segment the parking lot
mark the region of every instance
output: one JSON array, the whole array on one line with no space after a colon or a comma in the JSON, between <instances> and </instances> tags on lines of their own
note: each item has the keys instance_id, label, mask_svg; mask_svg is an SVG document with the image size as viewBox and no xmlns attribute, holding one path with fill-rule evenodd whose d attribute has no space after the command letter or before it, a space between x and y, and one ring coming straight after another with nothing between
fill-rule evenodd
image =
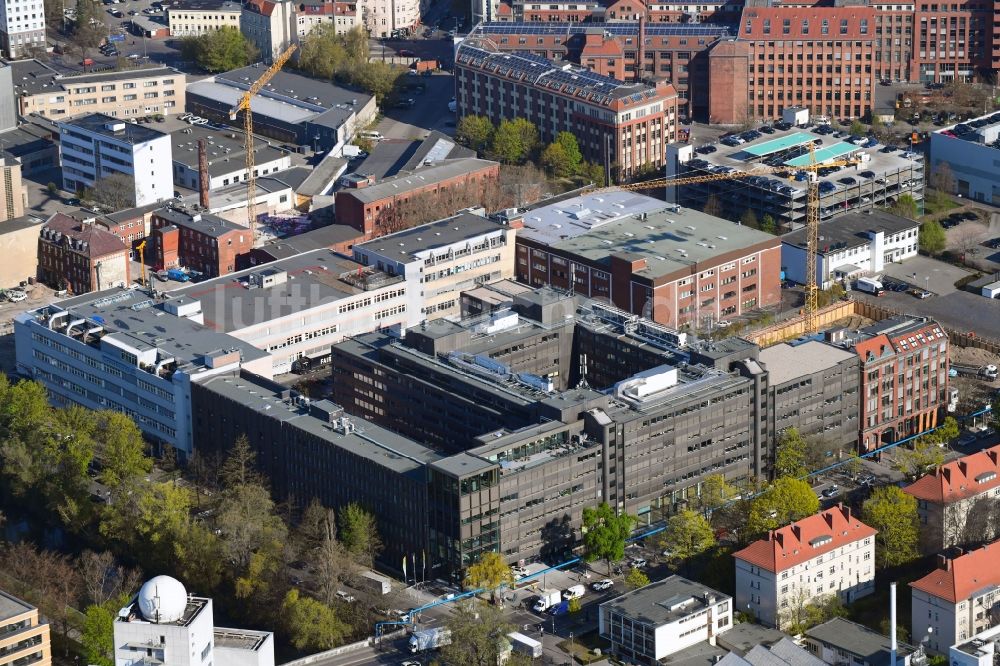
<instances>
[{"instance_id":1,"label":"parking lot","mask_svg":"<svg viewBox=\"0 0 1000 666\"><path fill-rule=\"evenodd\" d=\"M384 116L376 128L385 138L416 140L424 138L431 129L453 136L455 128L455 114L449 111L448 103L454 96L454 78L450 73L439 72L431 76L406 76L403 83L409 88L400 95L404 99L412 98L415 102L411 108L393 108L384 110Z\"/></svg>"}]
</instances>

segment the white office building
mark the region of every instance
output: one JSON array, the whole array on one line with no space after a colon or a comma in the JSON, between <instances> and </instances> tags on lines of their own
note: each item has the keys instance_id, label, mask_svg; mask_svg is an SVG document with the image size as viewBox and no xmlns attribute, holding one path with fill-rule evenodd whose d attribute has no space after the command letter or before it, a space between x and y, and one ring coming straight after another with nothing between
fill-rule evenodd
<instances>
[{"instance_id":1,"label":"white office building","mask_svg":"<svg viewBox=\"0 0 1000 666\"><path fill-rule=\"evenodd\" d=\"M274 647L273 634L269 632L214 627L212 599L189 595L181 582L168 576L161 575L148 580L114 620L113 630L115 666L274 666Z\"/></svg>"},{"instance_id":2,"label":"white office building","mask_svg":"<svg viewBox=\"0 0 1000 666\"><path fill-rule=\"evenodd\" d=\"M653 663L692 646L707 641L714 644L715 638L732 627L732 598L696 582L676 575L626 593L599 605L599 632L601 637L611 642L614 654L636 663Z\"/></svg>"},{"instance_id":3,"label":"white office building","mask_svg":"<svg viewBox=\"0 0 1000 666\"><path fill-rule=\"evenodd\" d=\"M90 114L59 123L60 133L60 158L63 170L63 187L70 192L93 186L96 181L115 174L123 174L134 182L134 206L141 206L169 199L173 197L172 153L170 136L145 125L131 123L102 114ZM144 94L140 91L134 94L154 95L153 91Z\"/></svg>"},{"instance_id":4,"label":"white office building","mask_svg":"<svg viewBox=\"0 0 1000 666\"><path fill-rule=\"evenodd\" d=\"M1000 113L993 113L935 131L931 134L930 155L930 173L935 173L943 163L948 165L954 179L955 193L969 200L1000 204L1000 170L996 167L1000 157Z\"/></svg>"},{"instance_id":5,"label":"white office building","mask_svg":"<svg viewBox=\"0 0 1000 666\"><path fill-rule=\"evenodd\" d=\"M824 290L836 283L860 277L880 274L888 264L899 263L916 256L919 248L918 237L919 223L881 210L868 210L860 212L852 212L820 225L816 258L817 284ZM806 282L806 269L808 254L808 232L804 228L782 236L781 261L786 278L802 285Z\"/></svg>"},{"instance_id":6,"label":"white office building","mask_svg":"<svg viewBox=\"0 0 1000 666\"><path fill-rule=\"evenodd\" d=\"M738 608L753 614L759 623L781 629L791 624L806 605L822 601L834 595L846 604L874 592L874 544L876 531L851 515L850 508L839 505L772 532L734 554L736 570L735 602Z\"/></svg>"},{"instance_id":7,"label":"white office building","mask_svg":"<svg viewBox=\"0 0 1000 666\"><path fill-rule=\"evenodd\" d=\"M271 378L271 355L231 336L211 330L182 316L190 303L171 301L159 304L139 290L116 289L90 293L20 314L14 320L17 372L40 382L46 387L51 402L58 406L77 404L92 410L110 409L129 414L148 438L161 445L173 446L182 460L192 452L191 383L242 368Z\"/></svg>"},{"instance_id":8,"label":"white office building","mask_svg":"<svg viewBox=\"0 0 1000 666\"><path fill-rule=\"evenodd\" d=\"M0 44L4 57L11 59L30 57L30 50L35 47L43 52L46 46L45 33L45 12L43 0L6 0L0 3Z\"/></svg>"}]
</instances>

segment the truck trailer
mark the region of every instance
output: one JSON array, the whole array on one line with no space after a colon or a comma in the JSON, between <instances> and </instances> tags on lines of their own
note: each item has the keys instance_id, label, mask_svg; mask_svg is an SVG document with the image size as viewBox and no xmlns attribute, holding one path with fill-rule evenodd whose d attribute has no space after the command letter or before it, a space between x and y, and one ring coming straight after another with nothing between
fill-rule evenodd
<instances>
[{"instance_id":1,"label":"truck trailer","mask_svg":"<svg viewBox=\"0 0 1000 666\"><path fill-rule=\"evenodd\" d=\"M433 628L414 632L410 637L409 642L409 648L412 653L416 653L439 648L451 644L451 633L449 629L445 628Z\"/></svg>"}]
</instances>

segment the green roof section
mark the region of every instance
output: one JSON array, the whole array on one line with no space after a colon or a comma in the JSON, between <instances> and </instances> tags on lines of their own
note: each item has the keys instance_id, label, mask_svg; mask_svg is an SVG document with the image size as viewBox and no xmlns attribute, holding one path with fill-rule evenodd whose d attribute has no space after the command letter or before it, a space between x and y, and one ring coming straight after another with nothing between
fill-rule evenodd
<instances>
[{"instance_id":1,"label":"green roof section","mask_svg":"<svg viewBox=\"0 0 1000 666\"><path fill-rule=\"evenodd\" d=\"M814 156L816 163L821 163L832 160L856 151L861 149L857 146L843 142L839 142L815 151ZM791 167L799 167L811 164L814 157L807 154L787 161L784 164Z\"/></svg>"},{"instance_id":2,"label":"green roof section","mask_svg":"<svg viewBox=\"0 0 1000 666\"><path fill-rule=\"evenodd\" d=\"M742 151L754 157L763 157L800 145L810 142L815 138L811 134L803 132L798 132L770 140L763 143L747 147Z\"/></svg>"}]
</instances>

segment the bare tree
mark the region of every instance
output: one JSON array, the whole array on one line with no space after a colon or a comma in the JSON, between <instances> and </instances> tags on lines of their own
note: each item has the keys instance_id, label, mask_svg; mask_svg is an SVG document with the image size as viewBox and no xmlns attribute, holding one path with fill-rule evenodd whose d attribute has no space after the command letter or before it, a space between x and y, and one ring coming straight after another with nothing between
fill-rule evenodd
<instances>
[{"instance_id":1,"label":"bare tree","mask_svg":"<svg viewBox=\"0 0 1000 666\"><path fill-rule=\"evenodd\" d=\"M87 550L79 557L78 566L83 582L83 587L87 600L94 605L102 605L108 601L125 593L131 592L138 584L141 578L141 573L137 569L124 567L118 564L113 554L108 551L97 553Z\"/></svg>"},{"instance_id":2,"label":"bare tree","mask_svg":"<svg viewBox=\"0 0 1000 666\"><path fill-rule=\"evenodd\" d=\"M941 161L933 168L930 180L931 186L937 191L942 194L953 194L956 188L956 182L950 166L947 162Z\"/></svg>"}]
</instances>

